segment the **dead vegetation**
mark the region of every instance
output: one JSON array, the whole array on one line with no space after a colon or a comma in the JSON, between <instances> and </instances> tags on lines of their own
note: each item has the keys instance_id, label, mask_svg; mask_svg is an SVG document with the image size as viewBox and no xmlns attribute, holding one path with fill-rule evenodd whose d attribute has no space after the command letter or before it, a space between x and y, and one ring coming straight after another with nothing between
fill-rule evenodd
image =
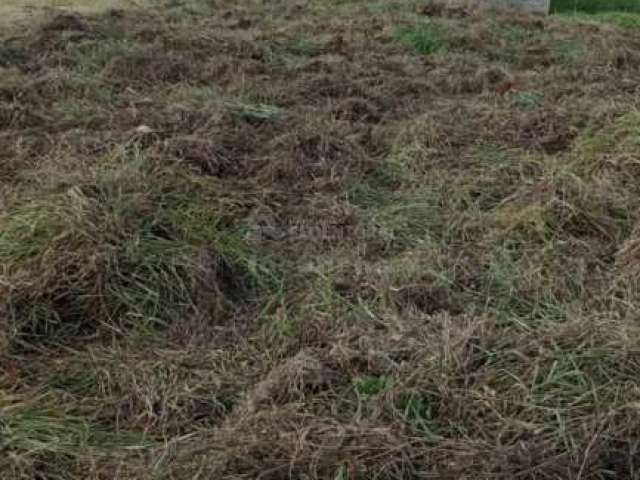
<instances>
[{"instance_id":1,"label":"dead vegetation","mask_svg":"<svg viewBox=\"0 0 640 480\"><path fill-rule=\"evenodd\" d=\"M640 139L638 38L633 31L608 25L514 15L490 15L421 2L236 2L196 0L90 16L66 13L4 39L0 48L0 470L7 479L216 478L313 479L516 478L595 479L638 478L638 368Z\"/></svg>"}]
</instances>

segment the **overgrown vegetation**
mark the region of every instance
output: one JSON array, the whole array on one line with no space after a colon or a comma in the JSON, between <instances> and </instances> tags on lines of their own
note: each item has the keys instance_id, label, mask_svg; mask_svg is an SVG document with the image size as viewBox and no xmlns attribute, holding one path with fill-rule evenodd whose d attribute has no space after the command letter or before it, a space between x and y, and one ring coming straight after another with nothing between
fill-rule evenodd
<instances>
[{"instance_id":1,"label":"overgrown vegetation","mask_svg":"<svg viewBox=\"0 0 640 480\"><path fill-rule=\"evenodd\" d=\"M640 468L638 395L640 286L640 114L635 106L640 76L640 41L633 30L573 16L486 15L437 3L326 1L185 0L155 7L87 15L50 13L43 22L0 41L0 470L3 479L282 479L551 478L602 479L635 478Z\"/></svg>"}]
</instances>

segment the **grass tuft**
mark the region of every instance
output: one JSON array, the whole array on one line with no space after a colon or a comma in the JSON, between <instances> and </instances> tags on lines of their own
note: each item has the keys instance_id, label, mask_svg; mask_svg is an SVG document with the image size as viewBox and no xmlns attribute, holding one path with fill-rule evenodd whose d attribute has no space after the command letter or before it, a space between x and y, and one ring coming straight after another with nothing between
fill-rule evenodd
<instances>
[{"instance_id":1,"label":"grass tuft","mask_svg":"<svg viewBox=\"0 0 640 480\"><path fill-rule=\"evenodd\" d=\"M448 43L441 27L431 23L421 23L416 25L399 27L394 31L394 37L401 42L413 47L418 53L426 55L437 54L444 54L448 49Z\"/></svg>"}]
</instances>

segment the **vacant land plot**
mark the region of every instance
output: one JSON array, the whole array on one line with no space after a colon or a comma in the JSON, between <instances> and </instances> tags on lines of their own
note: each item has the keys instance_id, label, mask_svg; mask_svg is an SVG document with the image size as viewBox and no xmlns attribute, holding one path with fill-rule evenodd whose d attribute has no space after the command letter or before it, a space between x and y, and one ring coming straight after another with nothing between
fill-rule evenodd
<instances>
[{"instance_id":1,"label":"vacant land plot","mask_svg":"<svg viewBox=\"0 0 640 480\"><path fill-rule=\"evenodd\" d=\"M61 14L0 40L0 470L3 479L496 479L637 479L640 468L640 218L640 41L637 30L581 18L482 15L433 3L386 0L367 2L318 0L193 0L152 10L132 9L92 15Z\"/></svg>"}]
</instances>

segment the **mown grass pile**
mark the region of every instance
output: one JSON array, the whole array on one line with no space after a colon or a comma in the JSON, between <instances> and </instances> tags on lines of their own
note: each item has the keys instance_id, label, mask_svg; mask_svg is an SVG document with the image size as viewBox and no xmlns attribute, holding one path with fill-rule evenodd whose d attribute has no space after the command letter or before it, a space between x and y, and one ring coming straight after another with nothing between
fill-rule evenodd
<instances>
[{"instance_id":1,"label":"mown grass pile","mask_svg":"<svg viewBox=\"0 0 640 480\"><path fill-rule=\"evenodd\" d=\"M640 73L640 41L632 30L573 19L506 14L487 16L470 10L423 2L272 2L195 0L89 17L65 13L2 40L0 52L0 470L6 479L218 478L399 479L430 478L636 478L639 469L640 265L640 113L637 108Z\"/></svg>"}]
</instances>

